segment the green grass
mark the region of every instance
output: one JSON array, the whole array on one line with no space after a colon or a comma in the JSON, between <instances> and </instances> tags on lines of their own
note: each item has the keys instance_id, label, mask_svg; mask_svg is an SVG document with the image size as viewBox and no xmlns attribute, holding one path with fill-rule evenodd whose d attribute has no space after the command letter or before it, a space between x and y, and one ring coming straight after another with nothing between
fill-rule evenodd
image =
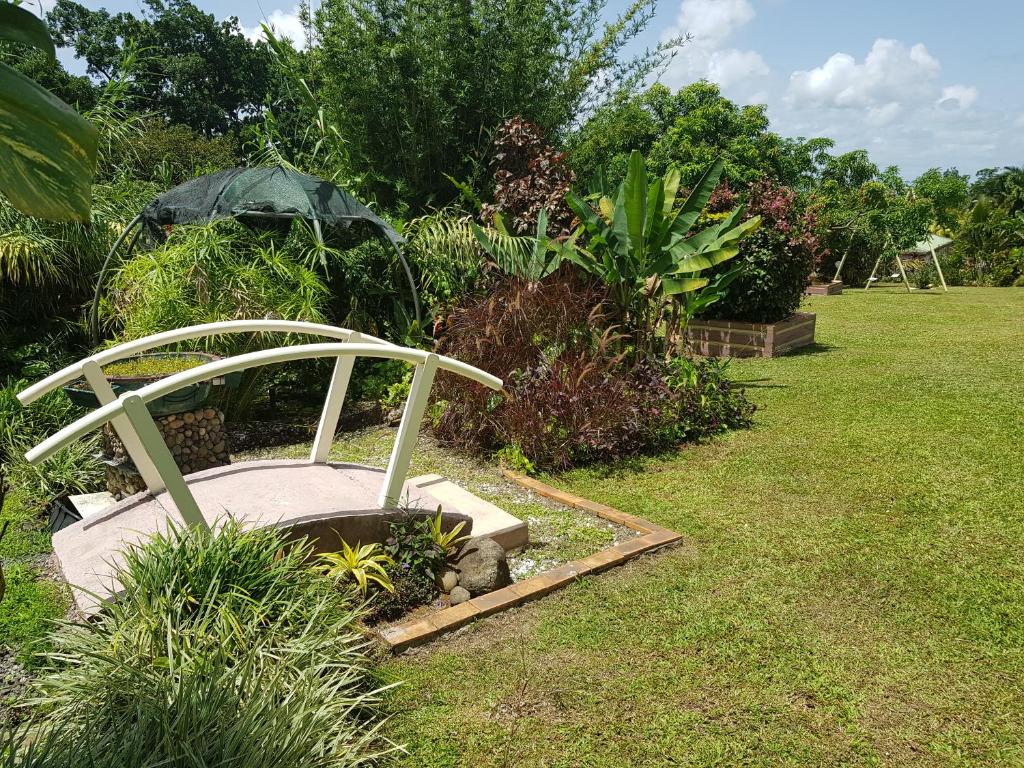
<instances>
[{"instance_id":1,"label":"green grass","mask_svg":"<svg viewBox=\"0 0 1024 768\"><path fill-rule=\"evenodd\" d=\"M632 562L385 666L387 675L408 681L393 698L397 713L388 735L410 744L409 766L1022 765L1024 760L1024 513L1020 486L1024 464L1024 290L955 288L948 294L875 289L809 301L818 316L817 349L782 359L738 361L730 368L760 407L754 429L621 469L577 471L552 480L562 487L683 532L688 545Z\"/></svg>"},{"instance_id":2,"label":"green grass","mask_svg":"<svg viewBox=\"0 0 1024 768\"><path fill-rule=\"evenodd\" d=\"M0 527L5 520L10 522L7 533L0 545L0 560L3 564L6 581L6 594L0 605L0 648L7 647L15 650L23 663L32 663L32 654L41 639L50 631L52 621L65 615L70 601L65 588L50 579L41 566L51 552L51 538L46 525L46 514L42 505L29 494L18 490L10 490L0 513Z\"/></svg>"}]
</instances>

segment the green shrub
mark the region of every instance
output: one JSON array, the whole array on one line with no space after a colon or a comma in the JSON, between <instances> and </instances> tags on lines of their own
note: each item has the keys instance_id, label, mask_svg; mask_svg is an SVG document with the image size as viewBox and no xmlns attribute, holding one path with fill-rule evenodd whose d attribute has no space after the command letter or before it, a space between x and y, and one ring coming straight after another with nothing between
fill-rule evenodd
<instances>
[{"instance_id":1,"label":"green shrub","mask_svg":"<svg viewBox=\"0 0 1024 768\"><path fill-rule=\"evenodd\" d=\"M785 319L798 310L816 260L820 260L819 252L824 250L813 233L813 222L807 221L807 215L801 210L795 193L770 181L762 181L752 185L748 200L748 211L761 217L762 224L755 232L740 243L740 254L736 261L743 265L743 269L729 287L725 296L702 313L703 317L735 320L758 323L772 323Z\"/></svg>"},{"instance_id":2,"label":"green shrub","mask_svg":"<svg viewBox=\"0 0 1024 768\"><path fill-rule=\"evenodd\" d=\"M18 756L8 754L6 766L242 765L254 768L285 765L350 766L366 761L385 744L379 740L381 690L372 681L365 642L355 624L361 609L353 594L307 565L312 550L307 542L289 543L275 530L247 531L227 520L218 532L172 529L128 553L117 574L125 593L92 623L65 625L54 634L55 650L47 656L50 666L37 682L34 703L45 716L17 734L24 748Z\"/></svg>"}]
</instances>

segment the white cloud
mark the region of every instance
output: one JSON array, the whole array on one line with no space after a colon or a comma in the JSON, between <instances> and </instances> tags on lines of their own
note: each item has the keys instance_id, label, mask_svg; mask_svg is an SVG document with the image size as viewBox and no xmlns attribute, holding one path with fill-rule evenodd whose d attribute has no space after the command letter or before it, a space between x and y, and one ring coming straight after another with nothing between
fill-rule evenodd
<instances>
[{"instance_id":1,"label":"white cloud","mask_svg":"<svg viewBox=\"0 0 1024 768\"><path fill-rule=\"evenodd\" d=\"M278 9L273 10L265 22L280 37L289 38L298 49L304 49L306 45L306 32L300 17L300 8L297 4L289 11ZM259 23L252 27L242 27L243 34L251 40L259 40L264 38L263 29Z\"/></svg>"},{"instance_id":2,"label":"white cloud","mask_svg":"<svg viewBox=\"0 0 1024 768\"><path fill-rule=\"evenodd\" d=\"M919 101L939 74L940 64L921 42L908 48L900 41L878 38L861 64L847 53L834 53L823 65L807 71L795 71L790 78L788 97L794 104L811 103L841 107L888 108L893 103Z\"/></svg>"},{"instance_id":3,"label":"white cloud","mask_svg":"<svg viewBox=\"0 0 1024 768\"><path fill-rule=\"evenodd\" d=\"M978 89L972 86L954 85L943 87L941 95L936 103L940 108L954 110L964 110L969 108L976 102L978 95Z\"/></svg>"},{"instance_id":4,"label":"white cloud","mask_svg":"<svg viewBox=\"0 0 1024 768\"><path fill-rule=\"evenodd\" d=\"M663 40L688 34L691 38L672 61L662 79L669 87L677 88L700 79L716 82L724 91L730 91L736 96L748 94L753 86L751 82L770 74L770 68L761 55L755 51L739 49L725 45L736 31L752 21L756 14L749 0L682 0L675 23L664 31Z\"/></svg>"}]
</instances>

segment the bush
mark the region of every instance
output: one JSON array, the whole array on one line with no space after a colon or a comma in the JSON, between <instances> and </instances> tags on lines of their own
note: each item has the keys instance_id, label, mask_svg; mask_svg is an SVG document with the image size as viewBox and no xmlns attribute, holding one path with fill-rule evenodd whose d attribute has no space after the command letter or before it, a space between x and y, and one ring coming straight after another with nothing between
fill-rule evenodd
<instances>
[{"instance_id":1,"label":"bush","mask_svg":"<svg viewBox=\"0 0 1024 768\"><path fill-rule=\"evenodd\" d=\"M55 635L49 670L38 680L36 702L49 717L37 727L31 747L6 763L13 766L242 765L251 767L289 765L348 766L369 758L375 749L381 691L370 680L364 642L354 624L360 612L353 595L307 565L312 550L306 542L289 543L275 530L246 531L229 520L216 532L174 529L129 552L117 575L125 594L92 623L64 625Z\"/></svg>"},{"instance_id":2,"label":"bush","mask_svg":"<svg viewBox=\"0 0 1024 768\"><path fill-rule=\"evenodd\" d=\"M703 313L704 317L760 323L774 323L791 316L799 307L813 267L824 260L824 249L814 233L814 221L800 209L795 192L766 179L751 186L747 202L749 215L760 215L762 224L754 233L741 242L738 262L745 263L745 269L730 286L726 295Z\"/></svg>"},{"instance_id":3,"label":"bush","mask_svg":"<svg viewBox=\"0 0 1024 768\"><path fill-rule=\"evenodd\" d=\"M439 413L434 424L435 433L445 442L480 452L516 456L519 467L531 465L539 469L562 469L581 464L660 450L731 427L748 425L754 408L728 384L717 368L707 363L693 364L692 375L680 375L682 363L650 362L632 365L610 351L615 334L607 327L603 310L608 298L604 290L561 271L537 285L529 286L512 278L495 283L485 297L469 299L449 317L438 350L504 378L506 388L500 395L449 376L439 376L436 392Z\"/></svg>"},{"instance_id":4,"label":"bush","mask_svg":"<svg viewBox=\"0 0 1024 768\"><path fill-rule=\"evenodd\" d=\"M567 167L565 153L556 151L545 143L542 128L521 118L517 117L507 121L496 131L492 148L494 154L492 164L494 183L493 194L494 202L483 206L482 218L489 223L496 213L506 217L510 230L519 235L534 232L542 209L548 213L548 234L553 237L568 237L575 216L564 200L575 179L575 174Z\"/></svg>"}]
</instances>

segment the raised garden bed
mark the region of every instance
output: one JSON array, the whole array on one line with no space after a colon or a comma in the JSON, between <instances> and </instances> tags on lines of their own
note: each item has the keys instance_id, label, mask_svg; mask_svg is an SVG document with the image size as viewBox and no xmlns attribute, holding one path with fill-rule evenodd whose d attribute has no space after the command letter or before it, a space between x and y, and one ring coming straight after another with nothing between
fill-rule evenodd
<instances>
[{"instance_id":1,"label":"raised garden bed","mask_svg":"<svg viewBox=\"0 0 1024 768\"><path fill-rule=\"evenodd\" d=\"M814 343L815 317L814 313L796 313L791 317L776 323L766 324L724 320L693 320L688 324L686 332L686 345L689 352L709 357L775 357L784 355L794 350Z\"/></svg>"},{"instance_id":2,"label":"raised garden bed","mask_svg":"<svg viewBox=\"0 0 1024 768\"><path fill-rule=\"evenodd\" d=\"M840 295L843 291L844 285L841 280L828 283L815 283L808 286L804 291L804 295Z\"/></svg>"},{"instance_id":3,"label":"raised garden bed","mask_svg":"<svg viewBox=\"0 0 1024 768\"><path fill-rule=\"evenodd\" d=\"M198 352L184 353L152 353L140 355L107 366L104 370L114 392L119 395L127 391L135 390L173 374L217 360L216 356ZM240 374L234 374L227 377L196 383L152 401L147 406L152 416L161 416L193 410L204 404L208 398L213 385L237 386ZM76 405L96 409L100 404L92 390L84 381L76 381L62 389Z\"/></svg>"}]
</instances>

